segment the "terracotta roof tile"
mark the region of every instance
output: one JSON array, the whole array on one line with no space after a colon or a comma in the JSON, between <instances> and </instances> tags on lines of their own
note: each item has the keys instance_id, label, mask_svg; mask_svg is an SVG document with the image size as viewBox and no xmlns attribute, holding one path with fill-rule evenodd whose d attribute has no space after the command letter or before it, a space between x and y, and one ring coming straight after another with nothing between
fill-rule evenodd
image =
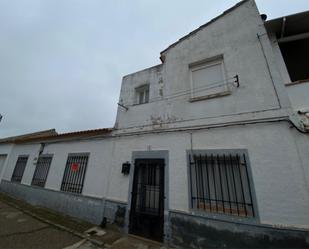
<instances>
[{"instance_id":1,"label":"terracotta roof tile","mask_svg":"<svg viewBox=\"0 0 309 249\"><path fill-rule=\"evenodd\" d=\"M49 135L40 137L36 137L22 138L15 141L17 143L33 142L37 142L39 141L41 142L55 140L64 139L75 139L91 137L101 135L105 135L112 132L113 129L111 128L101 128L99 129L85 130L72 132L56 134Z\"/></svg>"},{"instance_id":2,"label":"terracotta roof tile","mask_svg":"<svg viewBox=\"0 0 309 249\"><path fill-rule=\"evenodd\" d=\"M58 134L55 129L48 129L50 130L46 130L30 133L25 134L21 135L13 136L0 139L0 143L13 143L18 140L23 139L37 138L42 137L53 135L57 135Z\"/></svg>"}]
</instances>

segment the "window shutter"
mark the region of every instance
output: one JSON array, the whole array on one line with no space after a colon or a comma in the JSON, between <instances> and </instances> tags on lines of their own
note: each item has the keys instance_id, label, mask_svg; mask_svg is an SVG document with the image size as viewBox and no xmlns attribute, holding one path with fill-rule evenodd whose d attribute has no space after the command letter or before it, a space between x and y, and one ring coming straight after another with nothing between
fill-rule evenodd
<instances>
[{"instance_id":1,"label":"window shutter","mask_svg":"<svg viewBox=\"0 0 309 249\"><path fill-rule=\"evenodd\" d=\"M206 96L219 93L225 91L226 91L226 84L222 67L222 62L217 62L219 63L208 64L192 68L191 70L192 76L192 89L193 97L195 97L193 98Z\"/></svg>"}]
</instances>

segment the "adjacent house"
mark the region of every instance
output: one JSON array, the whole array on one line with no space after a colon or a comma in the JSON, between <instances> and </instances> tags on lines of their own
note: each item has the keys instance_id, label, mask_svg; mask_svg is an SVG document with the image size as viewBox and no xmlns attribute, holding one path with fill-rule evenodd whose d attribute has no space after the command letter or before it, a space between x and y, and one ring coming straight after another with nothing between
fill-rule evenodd
<instances>
[{"instance_id":1,"label":"adjacent house","mask_svg":"<svg viewBox=\"0 0 309 249\"><path fill-rule=\"evenodd\" d=\"M123 77L115 126L110 128L59 134L30 135L0 140L1 191L35 204L43 206L99 224L105 219L115 222L127 232L185 248L222 247L255 247L262 246L285 247L309 247L309 73L308 69L309 47L309 11L268 21L265 15L260 15L254 0L244 0L179 40L161 52L159 65Z\"/></svg>"}]
</instances>

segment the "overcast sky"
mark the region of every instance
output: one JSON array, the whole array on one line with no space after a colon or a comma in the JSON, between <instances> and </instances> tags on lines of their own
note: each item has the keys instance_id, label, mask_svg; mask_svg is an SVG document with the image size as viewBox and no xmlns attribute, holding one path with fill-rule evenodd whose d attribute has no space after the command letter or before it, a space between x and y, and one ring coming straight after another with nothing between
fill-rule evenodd
<instances>
[{"instance_id":1,"label":"overcast sky","mask_svg":"<svg viewBox=\"0 0 309 249\"><path fill-rule=\"evenodd\" d=\"M210 20L238 2L237 0L198 0L194 1L124 0L0 0L0 112L3 116L0 126L0 137L53 128L60 132L64 132L114 126L117 104L122 76L160 63L159 53L169 45L199 26ZM261 13L266 13L269 19L298 12L309 10L309 0L256 0Z\"/></svg>"}]
</instances>

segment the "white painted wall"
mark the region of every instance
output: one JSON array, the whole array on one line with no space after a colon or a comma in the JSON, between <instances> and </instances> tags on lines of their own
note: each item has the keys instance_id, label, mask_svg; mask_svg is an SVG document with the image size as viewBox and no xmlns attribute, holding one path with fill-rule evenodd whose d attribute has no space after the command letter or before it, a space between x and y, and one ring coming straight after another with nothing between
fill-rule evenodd
<instances>
[{"instance_id":1,"label":"white painted wall","mask_svg":"<svg viewBox=\"0 0 309 249\"><path fill-rule=\"evenodd\" d=\"M46 145L42 154L52 154L53 157L46 183L45 187L54 190L60 190L65 167L68 155L68 153L77 153L90 152L88 163L86 176L84 184L83 193L85 195L96 197L101 197L105 195L108 181L108 173L109 171L108 166L110 165L113 142L109 140L103 140L99 141L93 140L95 141L70 142L47 144ZM32 160L39 155L40 144L25 144L21 145L19 144L14 147L8 161L8 166L5 171L3 179L10 181L17 159L19 155L29 155L29 157L21 183L27 185L31 185L32 178L35 170L35 165Z\"/></svg>"},{"instance_id":2,"label":"white painted wall","mask_svg":"<svg viewBox=\"0 0 309 249\"><path fill-rule=\"evenodd\" d=\"M185 127L181 122L186 120L186 126L205 125L210 119L213 124L239 122L250 119L261 119L287 116L290 105L280 72L276 63L276 57L254 2L248 1L169 50L165 54L166 59L164 64L124 77L119 101L130 108L126 111L119 107L115 126L119 129L112 134L119 135L121 131L130 132L126 128L137 126L138 135L120 136L95 140L64 142L46 144L43 153L54 155L45 188L56 190L60 188L68 153L90 152L90 156L82 195L107 198L127 202L129 191L129 177L121 174L121 164L131 160L133 151L162 150L169 150L169 162L168 187L169 208L189 212L187 163L186 151L190 149L190 132L192 133L193 149L248 149L261 223L276 224L309 228L309 194L308 181L309 141L308 137L290 128L288 123L255 124L196 131L184 131L143 135L144 126L150 125L150 129ZM240 87L232 90L231 95L192 103L188 101L189 96L176 99L134 106L134 88L146 83L150 83L150 99L160 96L160 90L166 95L189 89L189 63L223 54L227 77L239 75ZM10 180L18 155L30 154L22 184L30 185L34 170L33 158L37 157L40 144L19 144L14 146L7 160L7 167L4 173L4 179ZM269 66L266 61L257 37L257 33L261 35L261 40ZM278 108L277 93L283 108L279 110L272 110ZM264 115L254 111L268 110ZM0 145L0 155L5 149ZM271 76L268 71L268 66L271 71Z\"/></svg>"},{"instance_id":3,"label":"white painted wall","mask_svg":"<svg viewBox=\"0 0 309 249\"><path fill-rule=\"evenodd\" d=\"M16 144L12 149L10 154L8 158L7 166L4 173L3 178L3 179L7 180L11 180L12 175L19 155L27 155L29 156L24 173L21 183L23 184L30 185L35 168L35 164L33 164L33 161L35 157L37 157L39 151L40 145L38 144L29 144L25 145L25 144L22 145Z\"/></svg>"},{"instance_id":4,"label":"white painted wall","mask_svg":"<svg viewBox=\"0 0 309 249\"><path fill-rule=\"evenodd\" d=\"M308 228L309 220L308 212L309 202L309 193L306 181L303 176L304 174L299 156L294 141L294 134L299 132L290 129L288 123L276 124L246 126L242 128L238 127L224 129L212 130L206 133L196 133L194 136L194 147L207 148L211 147L216 148L247 148L249 153L249 157L253 173L253 178L257 199L259 212L262 223L290 225L299 226Z\"/></svg>"},{"instance_id":5,"label":"white painted wall","mask_svg":"<svg viewBox=\"0 0 309 249\"><path fill-rule=\"evenodd\" d=\"M262 124L256 125L238 126L231 128L212 129L204 131L193 132L193 149L248 149L250 162L252 167L254 183L261 223L266 224L277 224L300 227L309 227L309 198L308 183L304 177L303 165L296 148L294 137L299 132L290 129L288 123L275 123L273 124ZM123 138L119 138L115 146L115 152L120 155L113 162L111 177L112 181L108 193L108 197L127 201L127 196L129 183L127 178L119 174L121 162L129 161L132 155L131 151L147 151L149 146L154 150L168 150L170 161L168 162L169 168L169 208L189 212L187 164L186 151L190 149L190 135L187 131L182 133L158 134ZM309 144L308 140L302 142Z\"/></svg>"},{"instance_id":6,"label":"white painted wall","mask_svg":"<svg viewBox=\"0 0 309 249\"><path fill-rule=\"evenodd\" d=\"M88 162L83 191L83 195L86 195L96 197L102 197L106 195L107 184L109 180L108 176L109 168L111 163L113 142L109 139L105 140L81 141L48 144L44 147L44 153L49 154L53 154L53 159L51 164L49 173L46 184L46 188L56 190L60 190L65 167L68 155L68 153L81 153L88 152L90 153L89 157Z\"/></svg>"},{"instance_id":7,"label":"white painted wall","mask_svg":"<svg viewBox=\"0 0 309 249\"><path fill-rule=\"evenodd\" d=\"M0 155L4 156L2 158L2 166L0 168L0 183L3 177L4 173L4 172L6 168L8 160L8 158L13 147L13 144L0 144ZM5 155L5 159L3 162L3 158Z\"/></svg>"},{"instance_id":8,"label":"white painted wall","mask_svg":"<svg viewBox=\"0 0 309 249\"><path fill-rule=\"evenodd\" d=\"M308 82L306 82L299 84L291 85L286 87L292 106L293 109L296 110L305 109L309 110L309 79Z\"/></svg>"},{"instance_id":9,"label":"white painted wall","mask_svg":"<svg viewBox=\"0 0 309 249\"><path fill-rule=\"evenodd\" d=\"M308 186L309 172L308 166L309 154L308 148L309 137L290 128L289 122L256 124L196 131L192 131L125 136L95 140L55 143L46 145L43 153L54 155L45 188L56 190L60 190L61 183L68 153L90 152L90 156L82 195L106 198L126 202L128 201L129 187L129 177L121 174L121 164L132 159L132 152L136 151L159 150L169 150L168 175L168 188L169 208L186 212L190 212L189 208L187 164L186 151L190 149L190 132L192 133L193 149L199 150L206 149L248 149L250 163L252 168L254 184L261 223L292 226L309 228L309 190ZM34 171L33 158L37 156L40 144L18 144L12 150L4 176L5 180L10 180L17 159L19 155L29 154L29 158L21 184L30 185Z\"/></svg>"},{"instance_id":10,"label":"white painted wall","mask_svg":"<svg viewBox=\"0 0 309 249\"><path fill-rule=\"evenodd\" d=\"M242 113L246 113L277 108L279 106L274 85L280 98L281 106L289 108L290 104L282 82L282 78L276 64L271 45L264 26L254 1L248 1L199 31L185 39L164 53L165 59L161 71L157 73L158 67L152 68L129 75L123 78L120 100L129 105L133 99L132 94L136 85L150 81L151 96L159 97L159 85L162 89L165 97L177 92L190 90L190 77L189 64L222 55L227 79L239 74L240 88L231 87L232 93L227 96L189 103L190 95L142 105L130 106L128 112L119 107L117 118L117 128L125 128L138 126L141 130L146 125L154 126L159 123L169 123L206 118L212 118ZM267 65L257 34L261 36L261 41L268 63ZM271 75L268 70L269 65Z\"/></svg>"},{"instance_id":11,"label":"white painted wall","mask_svg":"<svg viewBox=\"0 0 309 249\"><path fill-rule=\"evenodd\" d=\"M273 55L275 59L277 68L281 75L282 79L282 84L285 85L285 90L287 93L291 104L291 108L296 111L305 108L309 108L309 99L308 95L309 91L309 81L296 84L290 84L291 82L287 68L285 63L279 46L276 38L275 34L269 33L268 35L270 39L272 47L273 53Z\"/></svg>"},{"instance_id":12,"label":"white painted wall","mask_svg":"<svg viewBox=\"0 0 309 249\"><path fill-rule=\"evenodd\" d=\"M4 167L5 162L7 157L7 155L0 155L0 176Z\"/></svg>"}]
</instances>

